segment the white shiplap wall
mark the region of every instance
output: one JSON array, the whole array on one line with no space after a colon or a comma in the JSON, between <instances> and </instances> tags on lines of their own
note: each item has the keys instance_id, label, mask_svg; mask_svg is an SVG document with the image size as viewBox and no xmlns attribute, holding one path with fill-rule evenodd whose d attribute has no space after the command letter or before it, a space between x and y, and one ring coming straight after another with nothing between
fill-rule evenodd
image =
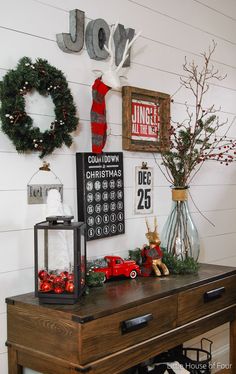
<instances>
[{"instance_id":1,"label":"white shiplap wall","mask_svg":"<svg viewBox=\"0 0 236 374\"><path fill-rule=\"evenodd\" d=\"M206 102L221 106L221 119L228 118L230 124L236 115L235 103L236 99L236 5L235 0L168 0L164 2L160 0L88 0L84 1L76 0L0 0L0 37L1 45L0 66L0 78L11 68L15 67L20 57L44 58L64 72L68 80L79 112L80 124L72 147L59 149L51 156L47 158L53 170L63 182L65 191L64 200L76 211L76 195L75 152L91 151L90 121L91 87L94 78L91 72L93 68L105 68L107 63L90 60L85 49L80 54L65 54L58 48L55 39L56 33L68 31L69 10L76 8L86 11L86 21L102 17L110 24L118 20L125 25L142 31L142 35L136 42L132 52L131 68L126 70L131 85L173 94L179 89L179 76L182 72L182 65L185 54L188 59L201 63L203 58L199 54L207 49L213 38L217 43L217 48L214 58L214 64L223 74L227 73L227 78L218 84L212 85ZM0 259L0 374L7 374L6 333L6 316L5 297L33 290L33 225L44 217L44 207L27 205L26 196L27 182L40 165L38 154L26 155L19 155L5 135L0 131L0 240L1 244ZM236 169L235 164L228 167L223 167L208 161L192 183L191 192L195 202L200 210L215 223L215 227L210 226L191 203L191 209L201 237L201 261L220 264L236 265L235 243L236 239ZM88 243L88 256L93 257L111 253L125 255L128 249L143 245L145 228L144 219L133 214L133 206L134 168L144 160L151 166L155 167L155 213L158 217L161 231L170 207L170 194L168 185L159 171L151 154L124 152L126 223L126 235ZM105 151L121 151L121 93L112 91L107 96L107 116L110 134ZM53 117L53 107L49 99L42 99L37 94L28 99L27 108L36 122L46 127ZM214 351L218 358L224 356L228 348L228 326L223 326L207 334L214 338ZM183 89L174 96L175 101L172 105L172 118L179 119L184 117L184 101L193 101ZM236 137L236 120L229 131L231 136Z\"/></svg>"}]
</instances>

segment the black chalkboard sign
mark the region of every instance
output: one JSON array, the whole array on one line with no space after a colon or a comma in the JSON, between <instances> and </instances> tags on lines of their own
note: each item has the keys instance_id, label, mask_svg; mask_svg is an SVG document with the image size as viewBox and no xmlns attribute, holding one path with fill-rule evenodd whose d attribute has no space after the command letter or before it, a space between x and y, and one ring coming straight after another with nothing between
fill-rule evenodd
<instances>
[{"instance_id":1,"label":"black chalkboard sign","mask_svg":"<svg viewBox=\"0 0 236 374\"><path fill-rule=\"evenodd\" d=\"M124 208L124 196L123 173L123 152L110 152L101 154L89 153L76 153L77 184L78 219L86 223L87 227L87 240L93 240L125 233Z\"/></svg>"}]
</instances>

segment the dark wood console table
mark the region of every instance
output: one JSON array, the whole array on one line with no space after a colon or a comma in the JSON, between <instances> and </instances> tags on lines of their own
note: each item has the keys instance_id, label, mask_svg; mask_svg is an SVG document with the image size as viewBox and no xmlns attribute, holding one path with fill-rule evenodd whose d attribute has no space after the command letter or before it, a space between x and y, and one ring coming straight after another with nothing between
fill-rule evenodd
<instances>
[{"instance_id":1,"label":"dark wood console table","mask_svg":"<svg viewBox=\"0 0 236 374\"><path fill-rule=\"evenodd\" d=\"M232 369L232 374L236 374L236 268L206 264L201 266L198 275L173 276L158 278L140 278L133 280L114 281L106 283L104 287L93 289L76 304L72 306L52 305L40 305L33 294L29 294L7 298L8 338L7 342L9 359L9 374L22 374L22 367L27 367L46 374L74 374L85 372L91 374L115 374L120 372L181 343L229 321L230 325L230 350Z\"/></svg>"}]
</instances>

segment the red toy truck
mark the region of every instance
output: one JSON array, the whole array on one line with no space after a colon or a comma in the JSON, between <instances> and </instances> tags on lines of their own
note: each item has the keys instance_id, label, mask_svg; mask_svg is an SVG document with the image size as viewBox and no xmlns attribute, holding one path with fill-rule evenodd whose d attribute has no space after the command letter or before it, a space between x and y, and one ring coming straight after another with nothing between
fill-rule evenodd
<instances>
[{"instance_id":1,"label":"red toy truck","mask_svg":"<svg viewBox=\"0 0 236 374\"><path fill-rule=\"evenodd\" d=\"M134 279L139 275L141 274L141 271L139 266L132 260L125 260L118 256L105 256L104 259L105 260L107 265L106 267L94 268L93 271L96 272L100 272L104 273L105 277L105 281L111 278L112 277L121 276L121 275Z\"/></svg>"}]
</instances>

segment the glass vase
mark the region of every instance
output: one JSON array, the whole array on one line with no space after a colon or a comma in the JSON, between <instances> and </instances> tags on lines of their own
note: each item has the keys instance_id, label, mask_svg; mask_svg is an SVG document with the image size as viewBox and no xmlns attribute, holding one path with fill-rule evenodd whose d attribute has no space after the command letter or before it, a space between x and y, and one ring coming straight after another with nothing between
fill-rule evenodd
<instances>
[{"instance_id":1,"label":"glass vase","mask_svg":"<svg viewBox=\"0 0 236 374\"><path fill-rule=\"evenodd\" d=\"M187 258L193 258L196 262L199 256L200 246L199 235L190 213L188 203L188 192L187 188L183 189L172 189L172 205L171 210L163 229L161 237L161 247L169 253L173 255L178 259L183 261Z\"/></svg>"}]
</instances>

